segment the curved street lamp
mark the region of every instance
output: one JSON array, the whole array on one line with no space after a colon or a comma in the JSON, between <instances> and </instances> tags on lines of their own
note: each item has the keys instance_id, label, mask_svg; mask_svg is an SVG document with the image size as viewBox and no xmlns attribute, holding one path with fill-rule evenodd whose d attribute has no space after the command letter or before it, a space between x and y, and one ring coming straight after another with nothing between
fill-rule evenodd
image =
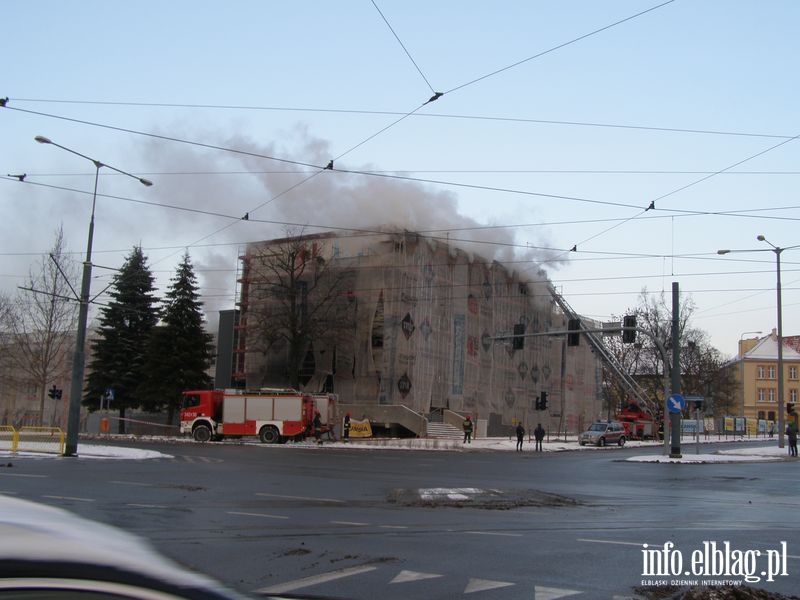
<instances>
[{"instance_id":1,"label":"curved street lamp","mask_svg":"<svg viewBox=\"0 0 800 600\"><path fill-rule=\"evenodd\" d=\"M776 259L776 265L777 281L776 285L777 305L777 339L778 387L778 439L780 448L784 448L785 421L784 412L785 408L784 389L783 354L782 311L781 268L780 258L783 251L800 247L800 244L783 248L774 245L763 235L758 235L756 239L761 242L766 242L772 248L756 249L734 250L724 249L718 250L717 254L722 255L733 253L756 252L769 251L774 252Z\"/></svg>"},{"instance_id":2,"label":"curved street lamp","mask_svg":"<svg viewBox=\"0 0 800 600\"><path fill-rule=\"evenodd\" d=\"M91 214L88 233L86 257L83 267L76 340L72 369L66 439L65 443L64 456L77 456L78 431L80 422L80 402L82 394L85 362L85 347L92 268L92 252L97 191L100 168L104 167L137 180L142 184L148 187L154 185L151 181L126 172L96 160L69 148L56 143L44 136L35 136L35 142L51 145L88 160L93 163L96 169Z\"/></svg>"}]
</instances>

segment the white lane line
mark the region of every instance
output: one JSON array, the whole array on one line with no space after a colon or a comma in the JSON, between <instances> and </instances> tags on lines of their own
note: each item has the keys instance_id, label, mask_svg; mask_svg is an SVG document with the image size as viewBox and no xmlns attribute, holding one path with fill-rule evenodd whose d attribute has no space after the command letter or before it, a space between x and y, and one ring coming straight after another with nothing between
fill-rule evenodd
<instances>
[{"instance_id":1,"label":"white lane line","mask_svg":"<svg viewBox=\"0 0 800 600\"><path fill-rule=\"evenodd\" d=\"M617 545L622 545L642 547L642 543L623 542L610 540L584 539L580 538L575 541L591 543L597 543Z\"/></svg>"},{"instance_id":2,"label":"white lane line","mask_svg":"<svg viewBox=\"0 0 800 600\"><path fill-rule=\"evenodd\" d=\"M233 511L228 511L227 514L234 515L259 517L275 519L288 519L291 517L280 515L275 515L260 513L243 512Z\"/></svg>"},{"instance_id":3,"label":"white lane line","mask_svg":"<svg viewBox=\"0 0 800 600\"><path fill-rule=\"evenodd\" d=\"M331 524L343 525L358 526L366 526L370 523L362 522L339 521L338 521L330 521Z\"/></svg>"},{"instance_id":4,"label":"white lane line","mask_svg":"<svg viewBox=\"0 0 800 600\"><path fill-rule=\"evenodd\" d=\"M135 508L145 508L166 509L170 507L166 506L167 505L145 504L129 503L124 506Z\"/></svg>"},{"instance_id":5,"label":"white lane line","mask_svg":"<svg viewBox=\"0 0 800 600\"><path fill-rule=\"evenodd\" d=\"M372 571L378 568L374 566L358 566L339 570L314 576L312 576L256 590L255 594L273 594L284 593L311 586L355 575Z\"/></svg>"},{"instance_id":6,"label":"white lane line","mask_svg":"<svg viewBox=\"0 0 800 600\"><path fill-rule=\"evenodd\" d=\"M75 501L86 502L94 502L95 499L84 498L64 496L54 495L43 495L42 497L50 499L63 500Z\"/></svg>"},{"instance_id":7,"label":"white lane line","mask_svg":"<svg viewBox=\"0 0 800 600\"><path fill-rule=\"evenodd\" d=\"M10 473L4 472L0 472L0 476L15 477L39 478L45 478L50 477L46 475L32 474Z\"/></svg>"},{"instance_id":8,"label":"white lane line","mask_svg":"<svg viewBox=\"0 0 800 600\"><path fill-rule=\"evenodd\" d=\"M379 528L392 529L408 529L408 526L396 525L380 525Z\"/></svg>"},{"instance_id":9,"label":"white lane line","mask_svg":"<svg viewBox=\"0 0 800 600\"><path fill-rule=\"evenodd\" d=\"M299 496L283 495L267 493L255 493L256 496L270 497L288 499L303 500L320 502L324 502L344 504L347 502L337 499L310 497Z\"/></svg>"},{"instance_id":10,"label":"white lane line","mask_svg":"<svg viewBox=\"0 0 800 600\"><path fill-rule=\"evenodd\" d=\"M493 532L483 531L465 531L464 533L480 535L502 536L509 537L522 537L524 534L516 533Z\"/></svg>"}]
</instances>

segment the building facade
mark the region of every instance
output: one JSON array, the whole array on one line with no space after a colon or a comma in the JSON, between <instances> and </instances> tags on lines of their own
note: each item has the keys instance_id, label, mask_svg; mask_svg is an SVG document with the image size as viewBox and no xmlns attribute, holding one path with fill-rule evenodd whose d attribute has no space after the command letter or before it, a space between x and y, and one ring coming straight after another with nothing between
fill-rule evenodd
<instances>
[{"instance_id":1,"label":"building facade","mask_svg":"<svg viewBox=\"0 0 800 600\"><path fill-rule=\"evenodd\" d=\"M752 419L759 419L778 422L778 379L781 375L778 368L778 345L777 334L774 329L770 334L761 338L744 339L739 342L739 354L726 367L731 370L737 382L735 403L737 415ZM800 341L800 336L783 337L783 379L785 402L796 404L800 393L800 353L796 348Z\"/></svg>"},{"instance_id":2,"label":"building facade","mask_svg":"<svg viewBox=\"0 0 800 600\"><path fill-rule=\"evenodd\" d=\"M521 348L515 348L510 338L497 339L524 330L527 335L567 330L567 319L554 301L554 290L538 266L533 276L524 275L445 243L409 231L374 235L322 234L302 237L317 259L349 273L341 293L352 306L352 322L331 338L314 341L307 350L303 387L310 392L333 391L339 395L341 403L374 406L400 405L422 416L444 409L487 421L490 434L505 430L518 421L528 424L540 421L552 430L575 432L601 414L600 363L585 343L568 347L565 336L527 336ZM269 298L256 292L270 288L270 270L258 267L260 262L273 259L292 238L250 244L243 255L239 309L238 342L233 363L244 365L245 387L286 387L286 348L257 349L259 336L265 335L255 325L255 316ZM548 410L536 412L536 399L544 391L548 396Z\"/></svg>"}]
</instances>

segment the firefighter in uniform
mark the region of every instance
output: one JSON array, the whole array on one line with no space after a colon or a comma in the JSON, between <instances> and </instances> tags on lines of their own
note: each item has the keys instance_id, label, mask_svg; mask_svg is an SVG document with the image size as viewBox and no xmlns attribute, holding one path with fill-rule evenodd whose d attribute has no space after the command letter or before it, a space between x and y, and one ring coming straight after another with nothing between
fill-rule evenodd
<instances>
[{"instance_id":1,"label":"firefighter in uniform","mask_svg":"<svg viewBox=\"0 0 800 600\"><path fill-rule=\"evenodd\" d=\"M344 418L343 427L343 441L348 442L346 441L349 439L350 425L351 416L350 418L350 412L347 412Z\"/></svg>"},{"instance_id":2,"label":"firefighter in uniform","mask_svg":"<svg viewBox=\"0 0 800 600\"><path fill-rule=\"evenodd\" d=\"M463 423L464 439L462 443L471 443L471 439L473 430L473 424L469 415L467 415Z\"/></svg>"}]
</instances>

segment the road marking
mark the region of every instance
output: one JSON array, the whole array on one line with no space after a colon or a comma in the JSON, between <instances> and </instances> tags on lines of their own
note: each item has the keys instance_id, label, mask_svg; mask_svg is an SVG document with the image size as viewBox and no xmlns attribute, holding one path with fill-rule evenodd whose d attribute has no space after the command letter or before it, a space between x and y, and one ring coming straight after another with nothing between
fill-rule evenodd
<instances>
[{"instance_id":1,"label":"road marking","mask_svg":"<svg viewBox=\"0 0 800 600\"><path fill-rule=\"evenodd\" d=\"M42 497L50 499L63 500L77 501L84 502L93 502L96 500L92 499L75 497L62 496L54 495L43 495Z\"/></svg>"},{"instance_id":2,"label":"road marking","mask_svg":"<svg viewBox=\"0 0 800 600\"><path fill-rule=\"evenodd\" d=\"M471 593L515 585L514 583L470 578L470 579L463 593L466 594Z\"/></svg>"},{"instance_id":3,"label":"road marking","mask_svg":"<svg viewBox=\"0 0 800 600\"><path fill-rule=\"evenodd\" d=\"M464 533L480 535L504 536L509 537L522 537L524 534L516 533L493 532L487 531L465 531Z\"/></svg>"},{"instance_id":4,"label":"road marking","mask_svg":"<svg viewBox=\"0 0 800 600\"><path fill-rule=\"evenodd\" d=\"M380 525L379 528L392 529L408 529L408 526L396 525Z\"/></svg>"},{"instance_id":5,"label":"road marking","mask_svg":"<svg viewBox=\"0 0 800 600\"><path fill-rule=\"evenodd\" d=\"M304 578L256 590L256 594L271 594L283 593L339 579L372 571L377 569L376 566L365 566L352 567L318 575Z\"/></svg>"},{"instance_id":6,"label":"road marking","mask_svg":"<svg viewBox=\"0 0 800 600\"><path fill-rule=\"evenodd\" d=\"M149 483L141 482L128 481L112 480L110 483L122 485L140 486L145 487L153 487L153 484Z\"/></svg>"},{"instance_id":7,"label":"road marking","mask_svg":"<svg viewBox=\"0 0 800 600\"><path fill-rule=\"evenodd\" d=\"M5 476L12 477L16 477L39 478L45 478L50 477L46 475L32 474L10 473L4 472L0 472L0 475Z\"/></svg>"},{"instance_id":8,"label":"road marking","mask_svg":"<svg viewBox=\"0 0 800 600\"><path fill-rule=\"evenodd\" d=\"M389 582L389 584L410 582L442 577L442 574L425 573L406 570L402 570L396 577Z\"/></svg>"},{"instance_id":9,"label":"road marking","mask_svg":"<svg viewBox=\"0 0 800 600\"><path fill-rule=\"evenodd\" d=\"M257 493L254 495L259 496L279 498L323 502L346 504L346 502L342 500L325 498L308 497L300 496L283 495L267 493Z\"/></svg>"},{"instance_id":10,"label":"road marking","mask_svg":"<svg viewBox=\"0 0 800 600\"><path fill-rule=\"evenodd\" d=\"M583 542L621 545L633 546L642 547L642 543L636 543L615 541L609 540L585 539L580 538L575 541Z\"/></svg>"},{"instance_id":11,"label":"road marking","mask_svg":"<svg viewBox=\"0 0 800 600\"><path fill-rule=\"evenodd\" d=\"M275 515L259 513L242 512L232 511L228 511L227 514L234 515L259 517L277 519L288 519L291 517L280 515Z\"/></svg>"},{"instance_id":12,"label":"road marking","mask_svg":"<svg viewBox=\"0 0 800 600\"><path fill-rule=\"evenodd\" d=\"M554 588L535 586L534 595L535 600L554 600L568 596L582 593L584 592L565 589Z\"/></svg>"},{"instance_id":13,"label":"road marking","mask_svg":"<svg viewBox=\"0 0 800 600\"><path fill-rule=\"evenodd\" d=\"M356 526L366 526L370 523L362 522L339 521L338 521L330 521L331 524L345 525Z\"/></svg>"},{"instance_id":14,"label":"road marking","mask_svg":"<svg viewBox=\"0 0 800 600\"><path fill-rule=\"evenodd\" d=\"M166 509L170 507L166 506L167 505L145 504L129 503L124 506L135 508L145 508Z\"/></svg>"}]
</instances>

